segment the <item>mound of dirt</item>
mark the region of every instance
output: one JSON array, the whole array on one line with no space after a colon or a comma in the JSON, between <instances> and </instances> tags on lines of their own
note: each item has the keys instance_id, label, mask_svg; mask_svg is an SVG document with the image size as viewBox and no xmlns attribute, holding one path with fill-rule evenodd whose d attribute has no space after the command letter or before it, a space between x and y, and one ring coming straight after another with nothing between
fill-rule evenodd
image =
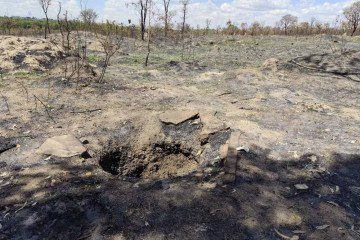
<instances>
[{"instance_id":1,"label":"mound of dirt","mask_svg":"<svg viewBox=\"0 0 360 240\"><path fill-rule=\"evenodd\" d=\"M0 70L4 72L16 71L33 72L43 72L48 69L52 67L54 63L59 57L58 53L51 43L43 39L30 37L1 36L0 37Z\"/></svg>"},{"instance_id":2,"label":"mound of dirt","mask_svg":"<svg viewBox=\"0 0 360 240\"><path fill-rule=\"evenodd\" d=\"M278 69L279 59L275 58L271 58L266 60L265 60L261 67L261 70L273 71L277 71Z\"/></svg>"}]
</instances>

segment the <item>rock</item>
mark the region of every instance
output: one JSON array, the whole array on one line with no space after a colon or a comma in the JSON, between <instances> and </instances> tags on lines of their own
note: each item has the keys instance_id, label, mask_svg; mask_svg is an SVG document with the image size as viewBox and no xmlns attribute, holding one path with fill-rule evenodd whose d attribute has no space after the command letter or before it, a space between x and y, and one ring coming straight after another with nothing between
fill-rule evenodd
<instances>
[{"instance_id":1,"label":"rock","mask_svg":"<svg viewBox=\"0 0 360 240\"><path fill-rule=\"evenodd\" d=\"M59 157L70 157L83 154L85 151L86 153L86 148L82 145L80 141L73 136L71 135L66 135L62 136L57 136L46 140L44 144L37 150L37 153L42 154L51 155Z\"/></svg>"},{"instance_id":2,"label":"rock","mask_svg":"<svg viewBox=\"0 0 360 240\"><path fill-rule=\"evenodd\" d=\"M0 136L0 154L11 149L16 147L16 145L14 139L6 138Z\"/></svg>"},{"instance_id":3,"label":"rock","mask_svg":"<svg viewBox=\"0 0 360 240\"><path fill-rule=\"evenodd\" d=\"M160 114L159 119L160 117L160 121L166 124L173 124L177 125L191 119L197 118L199 114L197 111L169 111L162 114Z\"/></svg>"},{"instance_id":4,"label":"rock","mask_svg":"<svg viewBox=\"0 0 360 240\"><path fill-rule=\"evenodd\" d=\"M317 226L316 229L319 230L323 230L328 228L329 227L331 226L327 225L320 225L322 226Z\"/></svg>"},{"instance_id":5,"label":"rock","mask_svg":"<svg viewBox=\"0 0 360 240\"><path fill-rule=\"evenodd\" d=\"M222 160L226 159L228 152L228 144L223 144L225 145L220 146L219 153L220 151L220 159Z\"/></svg>"},{"instance_id":6,"label":"rock","mask_svg":"<svg viewBox=\"0 0 360 240\"><path fill-rule=\"evenodd\" d=\"M308 156L309 161L310 159L312 163L316 163L318 159L317 160L317 156L313 155L312 154L309 158Z\"/></svg>"},{"instance_id":7,"label":"rock","mask_svg":"<svg viewBox=\"0 0 360 240\"><path fill-rule=\"evenodd\" d=\"M295 184L294 187L298 190L307 190L310 188L305 184Z\"/></svg>"},{"instance_id":8,"label":"rock","mask_svg":"<svg viewBox=\"0 0 360 240\"><path fill-rule=\"evenodd\" d=\"M246 146L242 146L235 149L238 151L243 151L247 153L251 152L250 151L250 149Z\"/></svg>"},{"instance_id":9,"label":"rock","mask_svg":"<svg viewBox=\"0 0 360 240\"><path fill-rule=\"evenodd\" d=\"M302 221L302 217L294 211L293 211L290 209L283 208L279 208L275 210L275 212L273 218L274 223L275 223L280 226L296 226L301 225Z\"/></svg>"}]
</instances>

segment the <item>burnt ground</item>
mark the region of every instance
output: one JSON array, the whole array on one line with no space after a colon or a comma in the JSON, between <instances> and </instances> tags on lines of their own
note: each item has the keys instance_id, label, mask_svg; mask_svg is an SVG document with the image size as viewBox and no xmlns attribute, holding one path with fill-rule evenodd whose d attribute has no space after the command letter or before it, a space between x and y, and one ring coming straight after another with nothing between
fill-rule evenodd
<instances>
[{"instance_id":1,"label":"burnt ground","mask_svg":"<svg viewBox=\"0 0 360 240\"><path fill-rule=\"evenodd\" d=\"M125 44L122 53L115 55L104 85L83 83L80 90L75 91L75 83L64 83L59 72L39 75L4 73L0 88L10 107L9 115L4 98L0 98L0 125L1 141L12 147L0 154L0 238L7 239L282 239L360 239L360 86L358 80L358 53L360 46L356 39L342 39L326 36L316 36L309 38L264 37L198 38L193 44L196 53L184 61L180 61L180 47L169 43L154 44L149 68L142 68L145 45L131 40ZM88 155L64 159L39 155L34 152L48 137L72 133L82 141L87 140ZM227 184L221 183L223 161L219 160L220 148L234 131L240 132L240 145L248 147L250 152L238 152L235 182ZM195 110L200 116L175 126L159 122L159 115L172 110ZM33 94L46 102L53 122L40 104L35 105ZM102 55L94 49L90 52L95 62ZM49 81L52 90L48 96Z\"/></svg>"}]
</instances>

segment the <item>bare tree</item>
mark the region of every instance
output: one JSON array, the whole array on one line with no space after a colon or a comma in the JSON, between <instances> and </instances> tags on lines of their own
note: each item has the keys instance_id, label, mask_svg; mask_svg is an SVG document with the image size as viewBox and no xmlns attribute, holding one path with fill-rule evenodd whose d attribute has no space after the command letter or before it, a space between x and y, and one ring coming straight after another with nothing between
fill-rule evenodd
<instances>
[{"instance_id":1,"label":"bare tree","mask_svg":"<svg viewBox=\"0 0 360 240\"><path fill-rule=\"evenodd\" d=\"M105 54L105 57L104 57L102 70L98 79L98 83L103 83L105 74L110 62L111 57L121 48L122 43L123 39L119 34L119 30L118 25L117 25L113 22L107 21L107 22L103 30L102 34L100 34L96 33L97 38L99 41L102 47Z\"/></svg>"},{"instance_id":2,"label":"bare tree","mask_svg":"<svg viewBox=\"0 0 360 240\"><path fill-rule=\"evenodd\" d=\"M348 21L349 25L351 28L351 35L352 37L355 33L359 25L360 21L360 1L353 3L352 5L344 9L343 13L345 17Z\"/></svg>"},{"instance_id":3,"label":"bare tree","mask_svg":"<svg viewBox=\"0 0 360 240\"><path fill-rule=\"evenodd\" d=\"M97 20L98 14L92 9L85 9L80 12L80 16L82 20L86 25L90 26L94 23L95 23L96 18Z\"/></svg>"},{"instance_id":4,"label":"bare tree","mask_svg":"<svg viewBox=\"0 0 360 240\"><path fill-rule=\"evenodd\" d=\"M280 22L280 26L284 28L285 34L286 36L288 33L288 29L296 25L296 24L298 20L298 18L297 17L290 14L286 14L288 15L285 15L281 18Z\"/></svg>"},{"instance_id":5,"label":"bare tree","mask_svg":"<svg viewBox=\"0 0 360 240\"><path fill-rule=\"evenodd\" d=\"M65 53L68 54L71 48L70 45L70 37L72 30L72 25L68 18L68 13L66 10L64 14L62 19L61 16L60 17L62 11L61 2L59 2L59 10L57 15L57 19L61 36L62 36L62 48L63 48Z\"/></svg>"},{"instance_id":6,"label":"bare tree","mask_svg":"<svg viewBox=\"0 0 360 240\"><path fill-rule=\"evenodd\" d=\"M90 31L91 33L92 27L92 26L95 22L97 17L98 17L97 13L92 9L85 9L80 12L80 16L82 20L85 25L85 29L83 46L83 54L85 59L87 55L87 42L88 36L87 31Z\"/></svg>"},{"instance_id":7,"label":"bare tree","mask_svg":"<svg viewBox=\"0 0 360 240\"><path fill-rule=\"evenodd\" d=\"M150 0L136 0L136 1L129 4L133 5L139 12L140 18L141 39L144 41L145 41L146 23L147 15L148 11L149 3Z\"/></svg>"},{"instance_id":8,"label":"bare tree","mask_svg":"<svg viewBox=\"0 0 360 240\"><path fill-rule=\"evenodd\" d=\"M206 33L207 35L210 29L211 21L211 20L207 18L205 22L205 27Z\"/></svg>"},{"instance_id":9,"label":"bare tree","mask_svg":"<svg viewBox=\"0 0 360 240\"><path fill-rule=\"evenodd\" d=\"M241 22L240 27L242 31L242 33L244 36L248 28L248 24L246 23L242 23Z\"/></svg>"},{"instance_id":10,"label":"bare tree","mask_svg":"<svg viewBox=\"0 0 360 240\"><path fill-rule=\"evenodd\" d=\"M168 34L168 32L169 26L171 18L173 17L173 13L169 11L169 7L170 3L171 0L163 0L164 14L161 18L163 19L164 23L164 34L166 38Z\"/></svg>"},{"instance_id":11,"label":"bare tree","mask_svg":"<svg viewBox=\"0 0 360 240\"><path fill-rule=\"evenodd\" d=\"M188 8L187 8L190 2L190 0L180 0L180 2L182 6L182 19L181 36L183 40L184 36L185 28L186 24L186 20L187 12Z\"/></svg>"},{"instance_id":12,"label":"bare tree","mask_svg":"<svg viewBox=\"0 0 360 240\"><path fill-rule=\"evenodd\" d=\"M48 15L48 11L50 4L51 6L52 0L38 0L41 7L44 13L46 18L45 35L45 39L47 38L47 34L50 34L49 20Z\"/></svg>"},{"instance_id":13,"label":"bare tree","mask_svg":"<svg viewBox=\"0 0 360 240\"><path fill-rule=\"evenodd\" d=\"M148 66L148 62L151 50L150 46L151 30L151 20L152 16L153 12L152 14L153 1L151 0L149 0L148 5L149 3L149 7L148 11L149 9L148 23L147 46L147 54L145 60L144 66L146 67Z\"/></svg>"}]
</instances>

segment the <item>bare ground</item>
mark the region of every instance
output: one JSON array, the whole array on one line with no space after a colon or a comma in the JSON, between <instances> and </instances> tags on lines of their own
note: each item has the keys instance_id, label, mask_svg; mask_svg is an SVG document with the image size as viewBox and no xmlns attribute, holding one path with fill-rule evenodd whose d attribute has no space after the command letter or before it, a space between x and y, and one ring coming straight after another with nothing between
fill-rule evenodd
<instances>
[{"instance_id":1,"label":"bare ground","mask_svg":"<svg viewBox=\"0 0 360 240\"><path fill-rule=\"evenodd\" d=\"M9 115L4 98L0 98L0 135L18 146L0 154L0 174L1 199L0 238L7 239L360 239L360 85L356 72L360 71L358 55L360 48L359 42L323 36L308 38L262 37L257 38L243 37L223 39L212 37L201 38L194 43L196 55L185 61L180 61L180 47L171 43L154 45L150 68L143 68L144 44L128 40L121 54L115 55L104 85L90 84L86 81L80 91L75 91L74 83L64 82L60 73L38 75L5 73L0 88L10 108ZM34 152L48 137L71 133L82 140L88 140L87 148L90 155L63 159L38 155ZM239 146L246 146L251 151L237 155L236 181L230 184L221 184L222 168L220 146L237 130L241 134ZM175 126L161 123L159 115L174 110L191 110L199 113L197 117ZM33 94L43 100L51 111L52 121L39 103L35 104ZM91 52L95 65L102 54L94 48Z\"/></svg>"}]
</instances>

